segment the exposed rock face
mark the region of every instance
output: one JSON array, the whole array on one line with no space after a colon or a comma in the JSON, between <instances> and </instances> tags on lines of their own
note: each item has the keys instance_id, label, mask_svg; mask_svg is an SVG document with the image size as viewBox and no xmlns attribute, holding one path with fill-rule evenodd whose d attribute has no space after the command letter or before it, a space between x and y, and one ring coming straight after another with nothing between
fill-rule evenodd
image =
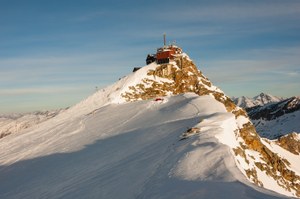
<instances>
[{"instance_id":1,"label":"exposed rock face","mask_svg":"<svg viewBox=\"0 0 300 199\"><path fill-rule=\"evenodd\" d=\"M225 104L229 112L236 108L232 100L228 97L219 89L211 84L211 82L199 71L194 63L187 57L183 56L180 60L176 60L176 63L164 64L160 65L154 70L148 70L148 76L163 78L167 79L171 81L161 83L147 78L143 79L141 83L134 86L130 87L130 92L123 93L122 96L128 101L132 101L140 99L144 100L153 98L161 96L166 96L170 94L174 95L189 92L193 92L199 95L210 95L214 96L217 100Z\"/></svg>"},{"instance_id":2,"label":"exposed rock face","mask_svg":"<svg viewBox=\"0 0 300 199\"><path fill-rule=\"evenodd\" d=\"M248 165L246 170L241 170L250 181L260 186L264 187L264 185L258 177L257 172L263 172L275 181L279 186L292 193L296 196L300 197L300 177L293 171L289 169L289 162L270 150L271 146L260 138L244 110L234 104L235 103L219 89L211 84L211 82L199 71L194 63L184 54L183 54L174 61L167 64L158 65L154 70L148 70L148 76L158 80L157 81L149 78L145 78L139 83L133 86L129 87L129 90L121 95L128 101L143 100L160 97L168 95L174 95L189 92L193 92L201 96L204 95L211 95L218 101L224 104L227 110L235 115L236 120L243 118L246 122L235 132L236 139L239 144L240 145L232 149L232 152L235 156L237 165ZM259 160L250 155L254 153L259 153L260 157ZM185 132L185 139L190 132ZM159 80L164 79L164 81Z\"/></svg>"},{"instance_id":3,"label":"exposed rock face","mask_svg":"<svg viewBox=\"0 0 300 199\"><path fill-rule=\"evenodd\" d=\"M289 169L289 162L285 159L278 156L278 154L274 153L268 148L266 144L263 143L257 134L252 124L248 123L240 130L240 134L245 142L244 144L241 144L242 149L239 151L248 150L253 150L261 154L261 158L264 162L258 161L254 161L255 166L260 170L266 173L267 175L272 177L277 183L279 186L283 187L289 191L295 191L295 195L299 197L300 191L300 177L293 171ZM253 180L253 182L261 186L264 186L257 178L256 170L257 169L253 168L245 171L249 179ZM247 157L245 154L241 155L245 158L246 162L249 162L252 157L251 156ZM239 152L236 150L234 150L236 155L239 155L243 152Z\"/></svg>"},{"instance_id":4,"label":"exposed rock face","mask_svg":"<svg viewBox=\"0 0 300 199\"><path fill-rule=\"evenodd\" d=\"M291 133L285 136L280 137L277 141L278 144L283 148L287 150L296 155L299 155L300 153L300 138L298 134L296 133Z\"/></svg>"}]
</instances>

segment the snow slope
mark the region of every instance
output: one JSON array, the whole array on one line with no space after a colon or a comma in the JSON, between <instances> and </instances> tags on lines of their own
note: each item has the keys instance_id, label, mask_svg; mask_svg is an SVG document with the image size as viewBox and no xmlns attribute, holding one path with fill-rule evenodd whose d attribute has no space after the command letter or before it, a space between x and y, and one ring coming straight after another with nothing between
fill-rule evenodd
<instances>
[{"instance_id":1,"label":"snow slope","mask_svg":"<svg viewBox=\"0 0 300 199\"><path fill-rule=\"evenodd\" d=\"M97 92L83 101L48 120L28 129L10 135L0 139L0 198L273 198L300 194L298 187L300 180L296 158L289 162L273 151L273 145L259 137L245 112L234 104L223 92L212 84L196 67L186 54L182 54L169 64L159 65L152 63L129 75L112 85ZM279 192L274 193L265 189Z\"/></svg>"},{"instance_id":2,"label":"snow slope","mask_svg":"<svg viewBox=\"0 0 300 199\"><path fill-rule=\"evenodd\" d=\"M234 160L228 147L217 140L216 135L234 133L223 127L227 121L235 117L231 113L227 113L225 107L210 96L204 96L200 97L194 94L186 94L173 97L164 98L163 102L150 100L116 105L112 104L103 106L89 114L84 114L70 121L59 124L58 120L52 119L44 123L35 130L22 133L22 135L14 134L0 140L0 164L0 198L276 198L272 192L252 187L236 167ZM180 140L182 133L196 124L202 129L199 134L190 139Z\"/></svg>"},{"instance_id":3,"label":"snow slope","mask_svg":"<svg viewBox=\"0 0 300 199\"><path fill-rule=\"evenodd\" d=\"M264 137L265 137L269 139L275 139L281 136L291 133L295 132L300 133L300 122L299 124L300 118L300 111L296 111L296 112L286 114L272 120L265 120L263 119L253 120L254 125L255 125L257 130L263 138Z\"/></svg>"}]
</instances>

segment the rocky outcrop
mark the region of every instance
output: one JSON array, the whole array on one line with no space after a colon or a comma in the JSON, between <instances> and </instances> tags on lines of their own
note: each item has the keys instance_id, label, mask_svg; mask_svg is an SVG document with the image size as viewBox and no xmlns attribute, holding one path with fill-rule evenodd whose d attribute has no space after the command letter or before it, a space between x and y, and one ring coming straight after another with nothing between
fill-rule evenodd
<instances>
[{"instance_id":1,"label":"rocky outcrop","mask_svg":"<svg viewBox=\"0 0 300 199\"><path fill-rule=\"evenodd\" d=\"M296 155L299 155L300 153L300 142L299 135L296 133L294 132L287 135L280 137L276 142L283 148Z\"/></svg>"},{"instance_id":2,"label":"rocky outcrop","mask_svg":"<svg viewBox=\"0 0 300 199\"><path fill-rule=\"evenodd\" d=\"M276 181L278 185L284 188L289 191L293 190L296 196L300 197L300 177L293 171L289 169L289 162L285 159L280 157L275 153L270 150L261 140L261 139L257 134L255 129L251 123L246 123L240 130L240 134L245 143L240 145L243 150L239 149L234 150L236 155L241 155L249 164L249 158L244 154L240 151L247 150L254 150L260 154L263 161L255 161L252 157L252 160L257 168L265 173ZM256 178L257 176L254 168L247 171L246 172L249 179L254 179L253 182L263 187L263 184Z\"/></svg>"},{"instance_id":3,"label":"rocky outcrop","mask_svg":"<svg viewBox=\"0 0 300 199\"><path fill-rule=\"evenodd\" d=\"M140 99L144 100L166 95L171 94L175 95L183 93L192 92L197 94L201 96L204 95L210 95L214 96L217 100L225 104L228 111L232 111L236 107L232 100L224 94L221 90L216 87L212 86L211 82L202 73L191 60L184 56L180 61L176 59L176 63L164 64L160 65L154 70L149 70L147 76L153 76L154 80L156 77L168 79L172 81L161 82L146 78L142 80L142 83L137 84L128 88L131 90L124 93L121 95L128 101L134 101Z\"/></svg>"}]
</instances>

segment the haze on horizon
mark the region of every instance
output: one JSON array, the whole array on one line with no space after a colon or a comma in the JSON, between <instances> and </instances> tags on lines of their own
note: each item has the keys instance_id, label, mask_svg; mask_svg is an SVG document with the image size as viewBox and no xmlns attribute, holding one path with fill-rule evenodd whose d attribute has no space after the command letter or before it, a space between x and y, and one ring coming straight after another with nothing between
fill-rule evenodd
<instances>
[{"instance_id":1,"label":"haze on horizon","mask_svg":"<svg viewBox=\"0 0 300 199\"><path fill-rule=\"evenodd\" d=\"M37 0L20 1L14 0L3 0L0 7L0 114L7 113L62 108L70 106L85 98L96 90L112 83L132 71L134 66L144 66L146 55L155 52L156 48L162 46L162 35L166 32L169 43L175 41L194 61L198 67L212 82L223 90L228 96L253 96L263 92L285 97L300 95L300 22L300 0L270 0L238 1L232 0L224 2L220 0L210 1L202 1L194 0L181 2L167 1L129 1L114 0L110 1L84 0L41 1Z\"/></svg>"}]
</instances>

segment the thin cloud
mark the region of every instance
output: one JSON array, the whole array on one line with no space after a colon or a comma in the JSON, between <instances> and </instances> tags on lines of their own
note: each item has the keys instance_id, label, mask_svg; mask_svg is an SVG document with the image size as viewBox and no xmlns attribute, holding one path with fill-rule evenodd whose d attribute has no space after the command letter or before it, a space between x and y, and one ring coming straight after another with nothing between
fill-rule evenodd
<instances>
[{"instance_id":1,"label":"thin cloud","mask_svg":"<svg viewBox=\"0 0 300 199\"><path fill-rule=\"evenodd\" d=\"M0 96L6 96L4 97L13 96L27 95L34 94L54 94L76 92L87 90L87 87L82 86L80 87L75 86L77 87L49 87L31 88L22 88L4 89L0 89Z\"/></svg>"},{"instance_id":2,"label":"thin cloud","mask_svg":"<svg viewBox=\"0 0 300 199\"><path fill-rule=\"evenodd\" d=\"M219 3L219 5L213 4L214 5L200 3L197 5L193 5L192 7L179 5L182 6L177 10L180 10L180 17L176 17L176 20L183 21L189 20L208 21L206 20L212 21L216 20L220 21L226 21L230 20L231 22L244 20L255 19L260 18L260 19L273 17L275 18L289 16L287 17L294 16L300 17L300 2L298 1L286 2L288 1L276 1L278 2L270 1L258 1L254 2L253 1L249 2L239 2L238 4L235 2ZM167 10L158 14L158 19L172 19L177 13L172 10Z\"/></svg>"},{"instance_id":3,"label":"thin cloud","mask_svg":"<svg viewBox=\"0 0 300 199\"><path fill-rule=\"evenodd\" d=\"M282 82L282 83L286 82L290 78L292 78L300 84L299 75L300 77L299 69L299 65L300 47L294 47L288 48L284 48L272 49L258 49L241 51L237 53L235 58L227 60L210 60L203 63L203 69L205 73L213 80L215 80L219 83L229 83L229 82L238 84L242 82L252 82L254 83L258 81Z\"/></svg>"},{"instance_id":4,"label":"thin cloud","mask_svg":"<svg viewBox=\"0 0 300 199\"><path fill-rule=\"evenodd\" d=\"M278 75L280 75L287 76L292 78L299 77L300 76L300 72L296 71L271 71L271 73Z\"/></svg>"},{"instance_id":5,"label":"thin cloud","mask_svg":"<svg viewBox=\"0 0 300 199\"><path fill-rule=\"evenodd\" d=\"M100 17L105 17L108 13L104 11L93 11L95 12L85 13L81 15L77 16L75 16L75 17L71 19L71 21L80 22L86 22L92 20L98 19Z\"/></svg>"},{"instance_id":6,"label":"thin cloud","mask_svg":"<svg viewBox=\"0 0 300 199\"><path fill-rule=\"evenodd\" d=\"M100 70L104 73L108 71L102 69L109 67L110 70L116 70L118 69L112 65L120 64L119 67L123 66L122 65L122 60L114 60L115 54L109 53L108 52L104 53L98 52L100 53L82 54L75 54L63 56L49 56L45 55L42 57L37 56L19 57L0 59L0 72L3 77L7 76L11 73L19 72L20 74L25 73L32 74L41 73L51 73L54 71L65 72L69 72L71 73L75 71L86 72L86 71L95 70L99 72ZM127 52L118 52L124 54L125 57Z\"/></svg>"}]
</instances>

